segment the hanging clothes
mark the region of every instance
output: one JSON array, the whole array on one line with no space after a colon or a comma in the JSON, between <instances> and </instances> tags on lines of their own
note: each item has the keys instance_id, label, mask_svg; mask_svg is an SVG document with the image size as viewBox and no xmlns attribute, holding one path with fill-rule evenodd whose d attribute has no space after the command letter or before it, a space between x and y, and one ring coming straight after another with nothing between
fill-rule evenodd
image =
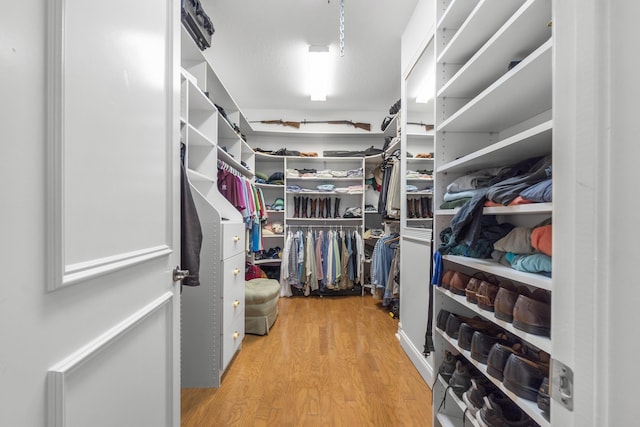
<instances>
[{"instance_id":1,"label":"hanging clothes","mask_svg":"<svg viewBox=\"0 0 640 427\"><path fill-rule=\"evenodd\" d=\"M292 287L300 289L308 296L313 291L336 291L352 289L359 284L363 269L362 265L364 258L364 242L358 231L328 230L287 232L283 250L283 257L280 268L281 296L292 296Z\"/></svg>"},{"instance_id":2,"label":"hanging clothes","mask_svg":"<svg viewBox=\"0 0 640 427\"><path fill-rule=\"evenodd\" d=\"M264 245L262 235L262 223L268 219L267 211L262 190L226 163L219 161L218 165L217 184L219 192L241 213L243 220L248 231L247 245L246 250L250 252L259 252L264 250Z\"/></svg>"}]
</instances>

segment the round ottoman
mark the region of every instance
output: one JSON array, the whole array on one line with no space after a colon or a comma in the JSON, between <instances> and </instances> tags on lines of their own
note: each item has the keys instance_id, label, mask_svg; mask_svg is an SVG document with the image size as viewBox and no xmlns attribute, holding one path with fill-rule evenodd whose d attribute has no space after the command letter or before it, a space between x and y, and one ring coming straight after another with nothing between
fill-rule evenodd
<instances>
[{"instance_id":1,"label":"round ottoman","mask_svg":"<svg viewBox=\"0 0 640 427\"><path fill-rule=\"evenodd\" d=\"M272 279L262 278L251 279L245 282L245 333L259 335L266 335L278 316L278 302L280 289L280 285L278 281Z\"/></svg>"}]
</instances>

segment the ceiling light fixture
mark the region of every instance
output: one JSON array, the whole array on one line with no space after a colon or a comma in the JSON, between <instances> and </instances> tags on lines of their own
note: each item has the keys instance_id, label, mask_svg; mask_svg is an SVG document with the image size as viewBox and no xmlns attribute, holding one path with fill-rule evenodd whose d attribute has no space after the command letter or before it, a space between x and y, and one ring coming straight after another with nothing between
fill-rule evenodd
<instances>
[{"instance_id":1,"label":"ceiling light fixture","mask_svg":"<svg viewBox=\"0 0 640 427\"><path fill-rule=\"evenodd\" d=\"M322 45L309 45L309 73L311 101L325 101L326 99L328 72L329 48L330 47Z\"/></svg>"}]
</instances>

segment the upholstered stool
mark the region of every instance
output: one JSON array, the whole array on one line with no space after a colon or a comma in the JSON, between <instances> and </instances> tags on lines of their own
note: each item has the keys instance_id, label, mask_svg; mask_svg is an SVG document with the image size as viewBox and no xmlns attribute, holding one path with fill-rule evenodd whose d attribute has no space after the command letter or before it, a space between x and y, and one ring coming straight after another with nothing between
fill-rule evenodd
<instances>
[{"instance_id":1,"label":"upholstered stool","mask_svg":"<svg viewBox=\"0 0 640 427\"><path fill-rule=\"evenodd\" d=\"M280 285L278 281L272 279L262 278L251 279L245 282L245 333L260 335L266 335L278 316L278 302L280 289Z\"/></svg>"}]
</instances>

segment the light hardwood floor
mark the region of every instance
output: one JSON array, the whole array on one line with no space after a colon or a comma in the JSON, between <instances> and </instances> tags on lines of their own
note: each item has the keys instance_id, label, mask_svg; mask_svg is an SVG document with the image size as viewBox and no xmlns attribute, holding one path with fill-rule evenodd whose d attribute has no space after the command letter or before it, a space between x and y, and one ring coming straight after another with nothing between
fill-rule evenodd
<instances>
[{"instance_id":1,"label":"light hardwood floor","mask_svg":"<svg viewBox=\"0 0 640 427\"><path fill-rule=\"evenodd\" d=\"M397 322L370 296L350 297L303 297L281 298L279 302L280 314L268 336L246 336L241 350L229 368L219 389L182 389L182 427L235 426L431 426L431 392L400 346L395 336Z\"/></svg>"}]
</instances>

